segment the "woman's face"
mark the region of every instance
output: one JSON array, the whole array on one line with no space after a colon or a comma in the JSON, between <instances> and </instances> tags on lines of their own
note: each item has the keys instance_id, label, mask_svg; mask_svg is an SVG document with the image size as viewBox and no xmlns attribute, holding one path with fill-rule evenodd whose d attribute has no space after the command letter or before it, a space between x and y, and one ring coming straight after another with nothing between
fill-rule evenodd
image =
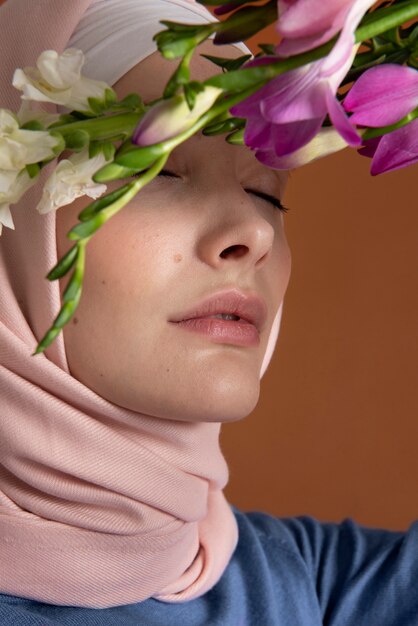
<instances>
[{"instance_id":1,"label":"woman's face","mask_svg":"<svg viewBox=\"0 0 418 626\"><path fill-rule=\"evenodd\" d=\"M67 356L71 374L102 397L120 406L152 416L184 421L233 421L248 415L257 403L259 395L259 375L272 324L288 285L291 265L291 257L284 229L284 217L280 210L265 200L246 192L247 188L283 197L287 173L271 170L261 165L247 147L227 144L224 136L205 137L199 133L174 150L164 167L180 178L159 176L143 189L133 200L96 232L87 245L84 285L80 303L73 317L63 330ZM268 315L257 346L241 346L213 341L208 336L186 330L170 322L208 296L227 289L236 289L265 300ZM146 102L158 98L177 64L155 53L130 70L114 87L120 98L138 91ZM57 246L59 259L73 244L65 235L78 221L78 213L93 200L85 196L57 211ZM203 81L218 71L216 67L198 53L235 58L243 53L232 46L217 48L209 41L200 46L191 63L192 77ZM125 181L108 183L108 191L121 186ZM61 294L69 280L65 276L60 282Z\"/></svg>"}]
</instances>

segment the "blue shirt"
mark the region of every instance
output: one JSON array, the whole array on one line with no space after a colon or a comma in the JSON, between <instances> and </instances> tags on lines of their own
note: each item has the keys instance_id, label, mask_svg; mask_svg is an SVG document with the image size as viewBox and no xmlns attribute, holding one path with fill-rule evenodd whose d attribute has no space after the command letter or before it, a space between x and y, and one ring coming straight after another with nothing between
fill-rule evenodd
<instances>
[{"instance_id":1,"label":"blue shirt","mask_svg":"<svg viewBox=\"0 0 418 626\"><path fill-rule=\"evenodd\" d=\"M104 609L90 609L67 606L56 606L0 593L0 626L298 626L418 626L418 521L413 522L406 532L376 529L358 525L350 517L339 523L320 522L310 516L279 518L260 512L242 512L232 507L239 526L239 543L219 583L200 598L175 605L151 599L138 603Z\"/></svg>"}]
</instances>

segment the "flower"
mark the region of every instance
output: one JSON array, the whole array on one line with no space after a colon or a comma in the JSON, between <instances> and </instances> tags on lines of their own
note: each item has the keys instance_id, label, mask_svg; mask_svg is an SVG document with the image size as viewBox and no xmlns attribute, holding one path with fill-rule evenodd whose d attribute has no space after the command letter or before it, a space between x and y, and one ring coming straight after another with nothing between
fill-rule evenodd
<instances>
[{"instance_id":1,"label":"flower","mask_svg":"<svg viewBox=\"0 0 418 626\"><path fill-rule=\"evenodd\" d=\"M87 98L92 97L104 101L106 90L112 90L105 82L87 78L81 75L81 71L85 58L82 51L74 48L69 48L60 54L53 50L45 50L39 57L37 61L37 68L27 67L23 70L15 69L12 85L23 92L22 99L53 103L78 111L91 111Z\"/></svg>"},{"instance_id":2,"label":"flower","mask_svg":"<svg viewBox=\"0 0 418 626\"><path fill-rule=\"evenodd\" d=\"M42 197L36 208L40 214L45 214L60 207L71 203L77 198L84 195L96 199L102 195L106 190L107 186L103 184L97 184L93 182L92 178L96 172L104 166L107 162L103 153L101 152L91 159L88 158L88 150L86 147L82 152L74 154L68 159L64 159L59 162L52 174L48 179L45 184Z\"/></svg>"},{"instance_id":3,"label":"flower","mask_svg":"<svg viewBox=\"0 0 418 626\"><path fill-rule=\"evenodd\" d=\"M372 176L405 167L418 162L418 118L403 126L393 131L382 136L364 141L364 146L358 150L359 154L372 158L371 168L370 171Z\"/></svg>"},{"instance_id":4,"label":"flower","mask_svg":"<svg viewBox=\"0 0 418 626\"><path fill-rule=\"evenodd\" d=\"M20 130L17 116L9 110L4 109L0 109L0 169L14 171L20 171L28 164L33 164L54 157L54 149L62 144L57 137L52 137L48 131Z\"/></svg>"},{"instance_id":5,"label":"flower","mask_svg":"<svg viewBox=\"0 0 418 626\"><path fill-rule=\"evenodd\" d=\"M261 151L257 153L258 160L263 164L273 169L294 169L323 157L341 150L345 148L349 145L332 126L322 128L307 144L295 151L285 156L277 157L273 150L267 151Z\"/></svg>"},{"instance_id":6,"label":"flower","mask_svg":"<svg viewBox=\"0 0 418 626\"><path fill-rule=\"evenodd\" d=\"M354 123L372 127L377 127L390 125L399 121L418 106L418 70L410 67L393 64L384 64L366 70L356 81L345 98L343 104L345 111L353 113L350 118Z\"/></svg>"},{"instance_id":7,"label":"flower","mask_svg":"<svg viewBox=\"0 0 418 626\"><path fill-rule=\"evenodd\" d=\"M2 225L12 229L15 229L9 206L12 204L17 203L27 190L37 181L37 177L31 178L25 168L22 171L0 170L0 235L2 234Z\"/></svg>"},{"instance_id":8,"label":"flower","mask_svg":"<svg viewBox=\"0 0 418 626\"><path fill-rule=\"evenodd\" d=\"M20 108L16 115L20 125L21 126L31 121L38 121L46 128L59 120L61 116L60 114L53 114L43 110L39 108L36 109L31 107L31 102L27 100L22 100Z\"/></svg>"},{"instance_id":9,"label":"flower","mask_svg":"<svg viewBox=\"0 0 418 626\"><path fill-rule=\"evenodd\" d=\"M324 58L280 75L273 79L253 95L229 109L234 116L248 118L244 135L244 141L247 146L257 151L255 155L258 160L271 163L270 167L275 168L273 155L278 156L277 169L282 169L280 158L298 150L310 142L319 131L327 114L345 142L353 147L361 144L361 137L346 114L336 96L339 85L351 66L359 45L355 43L354 32L366 9L373 4L373 0L358 0L352 3L342 30L330 53ZM244 68L269 63L278 59L275 55L254 59L243 65ZM309 158L308 152L298 154L300 159L304 154Z\"/></svg>"},{"instance_id":10,"label":"flower","mask_svg":"<svg viewBox=\"0 0 418 626\"><path fill-rule=\"evenodd\" d=\"M278 11L279 19L276 25L277 32L283 38L274 51L280 57L288 57L314 48L331 39L338 31L342 29L348 17L349 11L355 6L362 15L373 3L366 0L325 0L278 0Z\"/></svg>"},{"instance_id":11,"label":"flower","mask_svg":"<svg viewBox=\"0 0 418 626\"><path fill-rule=\"evenodd\" d=\"M203 90L196 94L196 100L192 111L190 111L184 94L176 95L168 99L164 99L156 104L147 111L139 123L133 134L132 142L139 146L146 146L156 144L171 138L189 129L202 115L208 111L221 93L222 89L210 86L206 86Z\"/></svg>"},{"instance_id":12,"label":"flower","mask_svg":"<svg viewBox=\"0 0 418 626\"><path fill-rule=\"evenodd\" d=\"M343 103L344 110L352 113L350 119L356 123L370 127L378 127L389 126L398 122L418 107L418 71L413 68L391 64L385 64L368 69L360 76L351 88ZM418 119L414 119L405 125L382 136L365 141L359 153L364 156L372 157L371 174L375 175L404 167L418 161Z\"/></svg>"}]
</instances>

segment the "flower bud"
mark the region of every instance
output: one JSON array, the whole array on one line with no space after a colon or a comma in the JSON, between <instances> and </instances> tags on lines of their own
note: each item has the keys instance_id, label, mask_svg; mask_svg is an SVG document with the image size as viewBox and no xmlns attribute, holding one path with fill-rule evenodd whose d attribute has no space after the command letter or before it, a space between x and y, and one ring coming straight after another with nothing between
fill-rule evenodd
<instances>
[{"instance_id":1,"label":"flower bud","mask_svg":"<svg viewBox=\"0 0 418 626\"><path fill-rule=\"evenodd\" d=\"M178 135L187 130L205 113L210 109L223 90L219 88L210 86L206 86L202 91L196 94L195 104L192 111L189 108L184 94L174 96L159 102L147 111L134 132L132 142L140 146L146 146L162 142Z\"/></svg>"}]
</instances>

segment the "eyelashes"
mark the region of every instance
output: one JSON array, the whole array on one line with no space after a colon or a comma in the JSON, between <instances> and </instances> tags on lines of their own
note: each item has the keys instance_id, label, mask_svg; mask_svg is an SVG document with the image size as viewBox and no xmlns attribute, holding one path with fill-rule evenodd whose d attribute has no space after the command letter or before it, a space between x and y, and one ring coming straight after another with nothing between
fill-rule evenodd
<instances>
[{"instance_id":1,"label":"eyelashes","mask_svg":"<svg viewBox=\"0 0 418 626\"><path fill-rule=\"evenodd\" d=\"M266 201L271 204L285 214L291 210L289 208L284 206L278 198L269 194L259 191L251 189L245 189L246 192L254 195ZM163 169L159 172L158 176L164 176L168 177L181 178L167 169ZM137 177L141 174L135 174L131 177Z\"/></svg>"}]
</instances>

